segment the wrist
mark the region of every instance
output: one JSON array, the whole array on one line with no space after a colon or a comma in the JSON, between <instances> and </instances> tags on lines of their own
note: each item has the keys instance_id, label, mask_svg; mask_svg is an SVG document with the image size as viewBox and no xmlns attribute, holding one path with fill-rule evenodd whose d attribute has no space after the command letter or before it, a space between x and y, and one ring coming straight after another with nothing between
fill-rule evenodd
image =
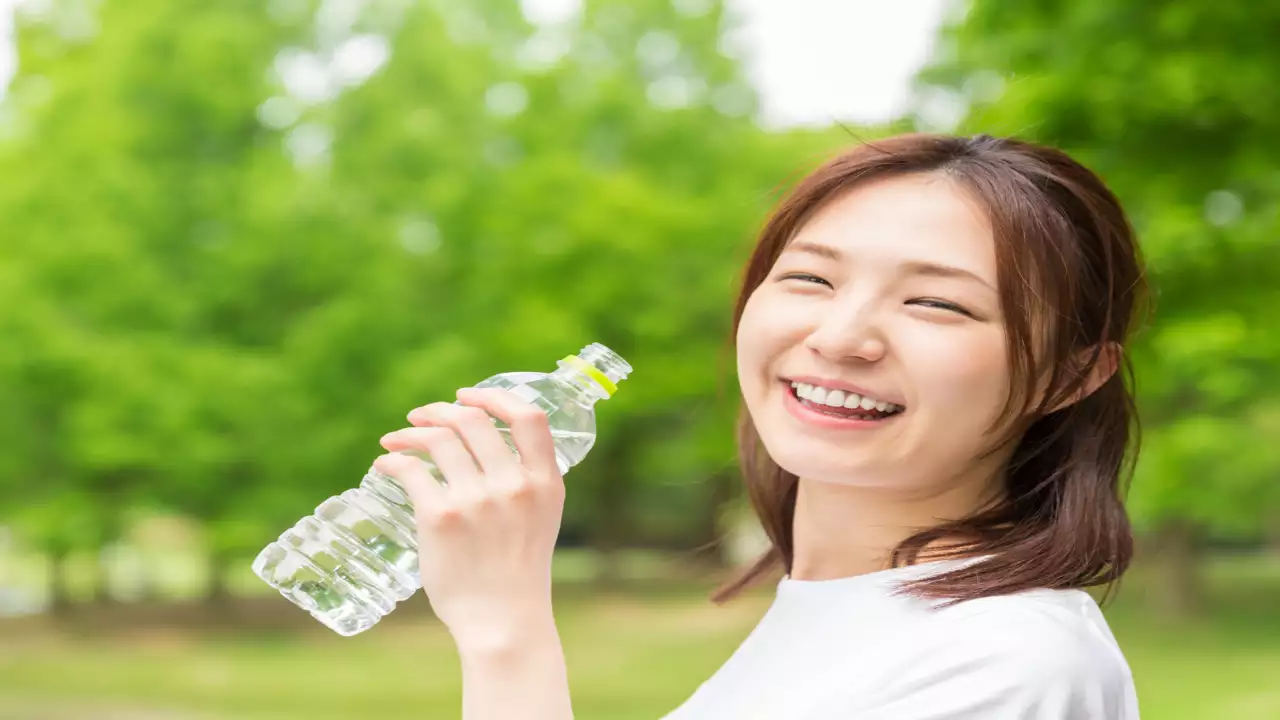
<instances>
[{"instance_id":1,"label":"wrist","mask_svg":"<svg viewBox=\"0 0 1280 720\"><path fill-rule=\"evenodd\" d=\"M489 627L487 631L458 639L463 685L463 718L477 720L520 718L524 720L572 720L573 716L564 653L554 624L549 613L544 621L519 626Z\"/></svg>"},{"instance_id":2,"label":"wrist","mask_svg":"<svg viewBox=\"0 0 1280 720\"><path fill-rule=\"evenodd\" d=\"M560 652L560 641L553 615L549 609L544 612L522 613L505 618L478 622L466 629L454 630L452 634L460 656L464 661L493 662L505 662L529 653L541 653L552 647L556 652Z\"/></svg>"}]
</instances>

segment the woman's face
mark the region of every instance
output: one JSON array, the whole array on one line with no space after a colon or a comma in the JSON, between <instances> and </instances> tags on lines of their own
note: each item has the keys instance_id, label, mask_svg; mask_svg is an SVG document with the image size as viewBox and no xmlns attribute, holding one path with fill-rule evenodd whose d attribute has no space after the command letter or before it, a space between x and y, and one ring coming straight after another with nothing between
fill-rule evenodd
<instances>
[{"instance_id":1,"label":"woman's face","mask_svg":"<svg viewBox=\"0 0 1280 720\"><path fill-rule=\"evenodd\" d=\"M890 486L924 494L944 490L951 480L976 467L978 455L989 448L989 430L1005 405L1011 384L997 292L994 238L984 210L942 175L917 175L872 181L833 201L803 226L747 302L736 339L739 378L746 405L769 455L785 470L809 480L851 485ZM792 383L801 377L825 391L801 389L810 399L798 398Z\"/></svg>"}]
</instances>

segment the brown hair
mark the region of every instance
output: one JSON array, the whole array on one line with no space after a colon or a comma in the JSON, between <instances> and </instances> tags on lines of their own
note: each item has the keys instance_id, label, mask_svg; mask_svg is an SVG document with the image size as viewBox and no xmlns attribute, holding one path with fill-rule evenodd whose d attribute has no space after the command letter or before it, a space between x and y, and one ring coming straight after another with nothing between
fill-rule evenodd
<instances>
[{"instance_id":1,"label":"brown hair","mask_svg":"<svg viewBox=\"0 0 1280 720\"><path fill-rule=\"evenodd\" d=\"M999 294L1006 327L1008 358L1013 378L1008 403L996 425L1008 428L997 445L1015 444L1004 474L1006 497L968 517L923 530L904 540L892 553L892 566L912 565L930 542L945 541L949 546L929 559L990 556L954 570L908 583L902 592L952 602L1037 588L1080 588L1107 584L1103 602L1129 564L1133 547L1132 533L1122 500L1137 452L1137 418L1131 390L1132 367L1121 347L1146 296L1142 266L1133 231L1118 201L1096 175L1060 151L1015 139L909 134L862 144L826 163L800 181L767 222L745 269L733 319L733 343L748 298L763 281L786 245L819 209L859 185L892 176L937 172L951 179L984 205L995 235ZM772 547L747 570L714 592L713 601L723 602L778 569L790 573L793 557L792 526L799 480L768 457L745 405L738 422L739 458L749 498ZM1097 362L1116 362L1116 371L1094 392L1053 412L1065 400L1077 398ZM1107 347L1121 348L1119 356L1102 352Z\"/></svg>"}]
</instances>

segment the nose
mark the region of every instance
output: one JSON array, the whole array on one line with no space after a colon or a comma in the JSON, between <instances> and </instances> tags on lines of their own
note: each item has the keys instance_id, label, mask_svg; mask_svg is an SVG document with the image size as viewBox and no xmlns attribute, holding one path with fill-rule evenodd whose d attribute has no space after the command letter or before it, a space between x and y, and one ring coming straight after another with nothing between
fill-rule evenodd
<instances>
[{"instance_id":1,"label":"nose","mask_svg":"<svg viewBox=\"0 0 1280 720\"><path fill-rule=\"evenodd\" d=\"M832 307L827 309L819 319L817 324L805 339L804 345L813 352L834 363L858 360L865 362L874 362L883 358L886 352L885 338L874 317L873 309L870 304L858 305L847 304L841 308Z\"/></svg>"}]
</instances>

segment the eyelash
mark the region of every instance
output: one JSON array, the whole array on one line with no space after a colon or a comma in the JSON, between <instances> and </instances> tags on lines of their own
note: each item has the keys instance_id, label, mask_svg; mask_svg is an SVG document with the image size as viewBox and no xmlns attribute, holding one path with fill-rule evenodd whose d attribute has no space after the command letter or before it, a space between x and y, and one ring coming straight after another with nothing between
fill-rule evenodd
<instances>
[{"instance_id":1,"label":"eyelash","mask_svg":"<svg viewBox=\"0 0 1280 720\"><path fill-rule=\"evenodd\" d=\"M780 280L807 278L818 280L824 282L828 282L822 278L810 274L802 273L793 273L782 276Z\"/></svg>"},{"instance_id":2,"label":"eyelash","mask_svg":"<svg viewBox=\"0 0 1280 720\"><path fill-rule=\"evenodd\" d=\"M923 306L946 310L972 318L975 316L964 308L949 302L930 298L918 298L911 301Z\"/></svg>"},{"instance_id":3,"label":"eyelash","mask_svg":"<svg viewBox=\"0 0 1280 720\"><path fill-rule=\"evenodd\" d=\"M942 300L931 298L916 298L908 301L922 306L945 310L972 318L975 316L964 308L958 305ZM781 277L780 280L797 279L805 278L822 282L830 285L829 282L822 278L811 274L803 273L791 273Z\"/></svg>"}]
</instances>

